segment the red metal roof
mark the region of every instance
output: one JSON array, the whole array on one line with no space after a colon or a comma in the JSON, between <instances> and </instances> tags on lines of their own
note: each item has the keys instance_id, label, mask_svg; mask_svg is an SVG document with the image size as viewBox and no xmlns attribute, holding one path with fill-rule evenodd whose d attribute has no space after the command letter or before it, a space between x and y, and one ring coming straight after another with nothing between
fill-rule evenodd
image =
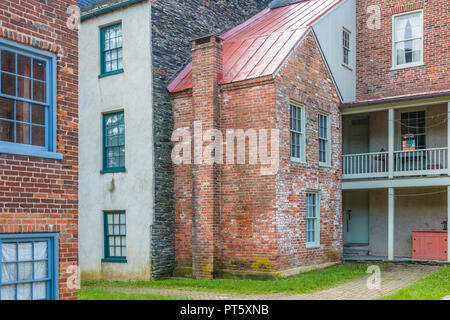
<instances>
[{"instance_id":1,"label":"red metal roof","mask_svg":"<svg viewBox=\"0 0 450 320\"><path fill-rule=\"evenodd\" d=\"M275 9L267 8L249 20L222 35L223 41L223 73L222 84L245 80L274 74L281 66L309 30L312 24L342 0L307 0ZM178 92L192 88L192 64L190 63L168 86L169 92Z\"/></svg>"}]
</instances>

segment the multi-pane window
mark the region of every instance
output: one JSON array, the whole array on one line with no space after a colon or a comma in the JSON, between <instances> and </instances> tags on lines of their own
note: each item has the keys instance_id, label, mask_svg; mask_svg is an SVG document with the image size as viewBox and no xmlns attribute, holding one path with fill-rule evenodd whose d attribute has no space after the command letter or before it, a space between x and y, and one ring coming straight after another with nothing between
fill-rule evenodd
<instances>
[{"instance_id":1,"label":"multi-pane window","mask_svg":"<svg viewBox=\"0 0 450 320\"><path fill-rule=\"evenodd\" d=\"M331 160L330 153L330 132L329 115L319 113L318 119L319 131L319 163L323 165L330 165Z\"/></svg>"},{"instance_id":2,"label":"multi-pane window","mask_svg":"<svg viewBox=\"0 0 450 320\"><path fill-rule=\"evenodd\" d=\"M350 33L348 30L344 29L343 30L343 63L348 66L350 65Z\"/></svg>"},{"instance_id":3,"label":"multi-pane window","mask_svg":"<svg viewBox=\"0 0 450 320\"><path fill-rule=\"evenodd\" d=\"M103 171L125 171L125 134L124 111L121 112L111 113L103 115L104 144L104 148Z\"/></svg>"},{"instance_id":4,"label":"multi-pane window","mask_svg":"<svg viewBox=\"0 0 450 320\"><path fill-rule=\"evenodd\" d=\"M307 246L315 246L320 245L320 217L319 198L319 194L315 192L308 192L306 198L307 202L306 203L306 242Z\"/></svg>"},{"instance_id":5,"label":"multi-pane window","mask_svg":"<svg viewBox=\"0 0 450 320\"><path fill-rule=\"evenodd\" d=\"M426 149L426 137L425 120L426 116L425 111L418 111L416 112L407 112L401 114L401 150L405 151L421 149Z\"/></svg>"},{"instance_id":6,"label":"multi-pane window","mask_svg":"<svg viewBox=\"0 0 450 320\"><path fill-rule=\"evenodd\" d=\"M29 236L25 239L23 235L11 236L4 235L0 237L0 267L1 271L0 280L0 300L43 300L56 299L55 294L56 280L54 274L56 266L55 260L54 237L48 238L37 235L34 237Z\"/></svg>"},{"instance_id":7,"label":"multi-pane window","mask_svg":"<svg viewBox=\"0 0 450 320\"><path fill-rule=\"evenodd\" d=\"M410 14L394 16L394 32L393 30L394 51L393 55L394 67L399 66L404 66L420 64L423 58L423 24L422 11L410 13Z\"/></svg>"},{"instance_id":8,"label":"multi-pane window","mask_svg":"<svg viewBox=\"0 0 450 320\"><path fill-rule=\"evenodd\" d=\"M104 212L105 234L105 259L120 260L126 260L126 216L125 212L120 211L118 212Z\"/></svg>"},{"instance_id":9,"label":"multi-pane window","mask_svg":"<svg viewBox=\"0 0 450 320\"><path fill-rule=\"evenodd\" d=\"M291 143L291 158L297 160L301 161L305 161L305 133L304 135L305 127L305 116L304 107L294 103L290 103L290 121Z\"/></svg>"},{"instance_id":10,"label":"multi-pane window","mask_svg":"<svg viewBox=\"0 0 450 320\"><path fill-rule=\"evenodd\" d=\"M102 59L101 74L107 74L122 71L123 67L122 62L123 62L122 39L122 27L121 23L110 26L101 29L101 53Z\"/></svg>"},{"instance_id":11,"label":"multi-pane window","mask_svg":"<svg viewBox=\"0 0 450 320\"><path fill-rule=\"evenodd\" d=\"M0 118L0 147L6 152L15 153L10 150L22 151L27 150L36 152L54 152L53 131L55 125L53 115L53 92L52 88L53 80L52 64L53 58L38 55L24 48L15 48L0 42Z\"/></svg>"}]
</instances>

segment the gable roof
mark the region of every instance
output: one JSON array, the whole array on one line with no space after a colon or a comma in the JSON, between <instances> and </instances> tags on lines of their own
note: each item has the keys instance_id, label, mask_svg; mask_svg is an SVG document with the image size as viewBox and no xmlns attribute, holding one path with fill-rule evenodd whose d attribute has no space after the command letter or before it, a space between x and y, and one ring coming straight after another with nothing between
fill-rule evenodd
<instances>
[{"instance_id":1,"label":"gable roof","mask_svg":"<svg viewBox=\"0 0 450 320\"><path fill-rule=\"evenodd\" d=\"M314 22L343 0L306 0L281 7L277 7L273 9L267 8L249 20L222 35L223 40L223 77L220 83L223 84L271 75L275 74L298 44L309 31ZM184 69L168 86L169 92L180 92L192 87L192 63L190 63Z\"/></svg>"}]
</instances>

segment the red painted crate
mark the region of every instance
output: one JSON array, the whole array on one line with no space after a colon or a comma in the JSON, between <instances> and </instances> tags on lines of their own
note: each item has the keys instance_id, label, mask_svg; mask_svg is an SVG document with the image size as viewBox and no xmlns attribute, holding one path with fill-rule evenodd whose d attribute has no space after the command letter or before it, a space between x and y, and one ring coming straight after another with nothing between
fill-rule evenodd
<instances>
[{"instance_id":1,"label":"red painted crate","mask_svg":"<svg viewBox=\"0 0 450 320\"><path fill-rule=\"evenodd\" d=\"M448 252L447 254L448 246L447 242L448 240L448 235L447 231L413 231L412 235L413 239L413 252L412 257L413 259L436 260L441 260L446 261L448 258Z\"/></svg>"}]
</instances>

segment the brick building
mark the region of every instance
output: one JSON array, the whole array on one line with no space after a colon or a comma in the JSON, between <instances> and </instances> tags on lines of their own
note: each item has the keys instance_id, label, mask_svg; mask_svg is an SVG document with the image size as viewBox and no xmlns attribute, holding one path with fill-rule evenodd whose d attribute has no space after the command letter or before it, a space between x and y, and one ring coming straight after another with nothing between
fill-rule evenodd
<instances>
[{"instance_id":1,"label":"brick building","mask_svg":"<svg viewBox=\"0 0 450 320\"><path fill-rule=\"evenodd\" d=\"M174 156L181 159L175 166L175 274L202 277L224 276L271 278L299 273L306 268L324 266L343 259L416 260L449 261L447 234L442 227L450 215L447 199L450 188L448 160L450 156L447 142L450 138L448 119L450 96L448 38L449 7L446 1L273 1L270 6L251 19L220 36L210 36L192 41L192 62L169 84L175 117ZM250 131L244 131L246 159L241 163L232 158L221 159L223 150L234 149L234 139L224 139L230 129L279 130L279 168L272 176L260 173L263 164L250 163L258 149L253 149ZM204 160L214 158L213 165ZM432 244L427 251L424 242Z\"/></svg>"},{"instance_id":2,"label":"brick building","mask_svg":"<svg viewBox=\"0 0 450 320\"><path fill-rule=\"evenodd\" d=\"M0 97L0 256L0 300L76 299L76 272L78 264L78 32L76 28L76 16L72 16L76 0L56 1L23 0L19 1L1 1L0 6L0 54L1 58Z\"/></svg>"}]
</instances>

